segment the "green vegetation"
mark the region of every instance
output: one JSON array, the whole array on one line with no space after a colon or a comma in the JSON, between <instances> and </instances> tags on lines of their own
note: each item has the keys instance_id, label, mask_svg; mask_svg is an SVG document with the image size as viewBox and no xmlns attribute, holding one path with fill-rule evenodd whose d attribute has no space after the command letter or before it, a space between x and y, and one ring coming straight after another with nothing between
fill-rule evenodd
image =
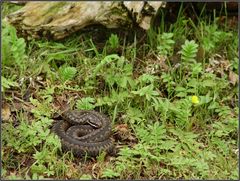
<instances>
[{"instance_id":1,"label":"green vegetation","mask_svg":"<svg viewBox=\"0 0 240 181\"><path fill-rule=\"evenodd\" d=\"M7 179L41 179L45 178L64 179L188 179L238 179L238 171L237 143L238 135L238 81L238 39L237 29L221 23L218 16L211 20L203 15L195 22L185 16L181 10L175 23L167 27L163 21L157 30L150 29L147 33L148 40L140 45L135 35L134 41L125 42L124 38L113 32L109 32L109 38L105 40L103 47L94 42L90 33L78 33L58 42L43 40L31 40L27 42L22 38L18 37L15 28L2 21L2 93L3 97L2 126L2 178ZM62 153L60 140L50 130L56 113L60 113L60 107L68 104L73 109L93 109L103 112L112 119L115 143L120 148L118 155L114 157L107 156L103 153L96 158L76 158L70 153ZM3 4L4 15L10 8L14 5Z\"/></svg>"}]
</instances>

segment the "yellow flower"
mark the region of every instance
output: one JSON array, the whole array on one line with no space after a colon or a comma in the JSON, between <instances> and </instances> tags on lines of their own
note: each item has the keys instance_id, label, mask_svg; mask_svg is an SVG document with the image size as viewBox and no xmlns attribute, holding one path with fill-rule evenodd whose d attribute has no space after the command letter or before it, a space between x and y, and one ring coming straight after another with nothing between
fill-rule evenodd
<instances>
[{"instance_id":1,"label":"yellow flower","mask_svg":"<svg viewBox=\"0 0 240 181\"><path fill-rule=\"evenodd\" d=\"M199 98L196 96L192 96L192 99L191 100L193 104L198 104L199 102Z\"/></svg>"}]
</instances>

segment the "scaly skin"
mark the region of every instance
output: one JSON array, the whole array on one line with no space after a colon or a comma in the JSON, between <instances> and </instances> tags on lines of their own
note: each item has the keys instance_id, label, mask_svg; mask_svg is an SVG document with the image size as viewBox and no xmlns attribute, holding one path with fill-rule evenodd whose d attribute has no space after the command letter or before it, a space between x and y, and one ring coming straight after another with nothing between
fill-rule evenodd
<instances>
[{"instance_id":1,"label":"scaly skin","mask_svg":"<svg viewBox=\"0 0 240 181\"><path fill-rule=\"evenodd\" d=\"M63 114L64 121L63 119L54 124L52 129L54 133L55 133L61 138L62 146L64 151L72 151L74 155L78 156L82 156L86 153L90 156L94 156L98 155L101 151L105 151L108 153L113 154L114 150L113 142L110 138L111 132L111 124L109 119L105 116L95 111L79 111L73 110L75 111L69 111ZM90 123L90 125L85 125Z\"/></svg>"}]
</instances>

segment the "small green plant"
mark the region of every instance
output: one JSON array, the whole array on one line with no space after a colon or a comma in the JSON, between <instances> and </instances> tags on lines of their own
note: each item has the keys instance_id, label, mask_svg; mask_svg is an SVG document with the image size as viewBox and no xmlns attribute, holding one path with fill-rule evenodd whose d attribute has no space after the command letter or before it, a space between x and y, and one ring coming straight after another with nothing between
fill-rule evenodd
<instances>
[{"instance_id":1,"label":"small green plant","mask_svg":"<svg viewBox=\"0 0 240 181\"><path fill-rule=\"evenodd\" d=\"M203 36L199 39L202 41L202 44L207 54L211 53L209 52L214 52L218 50L219 50L220 47L226 47L228 41L230 44L230 40L232 36L232 33L228 32L225 32L221 30L218 29L220 28L216 25L218 24L208 25L202 24L202 30L201 35Z\"/></svg>"},{"instance_id":2,"label":"small green plant","mask_svg":"<svg viewBox=\"0 0 240 181\"><path fill-rule=\"evenodd\" d=\"M77 101L76 105L77 109L82 110L91 110L95 108L94 102L95 104L95 99L91 97L84 97L86 98L82 98L82 99Z\"/></svg>"},{"instance_id":3,"label":"small green plant","mask_svg":"<svg viewBox=\"0 0 240 181\"><path fill-rule=\"evenodd\" d=\"M184 44L185 45L180 46L182 47L182 50L180 52L182 61L184 62L193 63L195 62L195 58L197 54L198 48L198 44L196 44L194 40L188 41L190 40L186 40Z\"/></svg>"},{"instance_id":4,"label":"small green plant","mask_svg":"<svg viewBox=\"0 0 240 181\"><path fill-rule=\"evenodd\" d=\"M171 117L170 120L174 120L176 125L177 126L183 129L186 128L188 128L190 123L190 118L192 115L192 105L189 99L187 98L185 99L181 99L183 100L178 101L170 107L170 114L175 117Z\"/></svg>"},{"instance_id":5,"label":"small green plant","mask_svg":"<svg viewBox=\"0 0 240 181\"><path fill-rule=\"evenodd\" d=\"M161 33L163 34L158 34L157 37L157 41L158 47L157 45L158 54L164 56L169 56L167 55L171 56L173 53L173 49L175 42L173 39L173 35L175 34L172 33Z\"/></svg>"},{"instance_id":6,"label":"small green plant","mask_svg":"<svg viewBox=\"0 0 240 181\"><path fill-rule=\"evenodd\" d=\"M174 92L176 84L174 80L173 81L173 76L170 76L172 75L164 72L163 72L161 76L162 81L165 86L168 93L168 98L170 98Z\"/></svg>"},{"instance_id":7,"label":"small green plant","mask_svg":"<svg viewBox=\"0 0 240 181\"><path fill-rule=\"evenodd\" d=\"M95 105L96 106L101 106L105 105L112 106L117 105L122 103L123 104L127 102L124 102L128 100L133 97L132 96L132 95L128 93L130 92L124 91L119 92L119 93L113 90L109 96L105 96L97 99L97 101Z\"/></svg>"},{"instance_id":8,"label":"small green plant","mask_svg":"<svg viewBox=\"0 0 240 181\"><path fill-rule=\"evenodd\" d=\"M119 87L117 88L128 89L130 85L130 87L134 87L134 83L135 83L132 78L132 74L133 68L132 64L131 64L123 57L119 57L118 55L114 54L113 54L105 57L96 67L93 72L93 73L92 77L96 77L97 74L101 74L101 76L103 76L110 90L114 88L114 85L116 85Z\"/></svg>"},{"instance_id":9,"label":"small green plant","mask_svg":"<svg viewBox=\"0 0 240 181\"><path fill-rule=\"evenodd\" d=\"M44 142L43 141L47 140L50 134L50 130L47 128L52 124L52 120L45 118L41 118L41 119L29 125L23 120L21 121L19 126L18 126L16 131L14 131L13 132L14 128L10 123L6 129L6 133L7 132L13 131L11 132L13 133L9 133L5 136L9 135L11 139L4 137L4 142L7 144L5 145L11 147L15 150L20 153L23 152L29 152L33 151L35 146L39 145Z\"/></svg>"},{"instance_id":10,"label":"small green plant","mask_svg":"<svg viewBox=\"0 0 240 181\"><path fill-rule=\"evenodd\" d=\"M155 98L155 96L158 96L159 94L158 92L154 90L154 86L151 84L149 85L144 87L136 91L132 91L131 93L133 93L133 94L146 97L146 100L150 101L151 100Z\"/></svg>"},{"instance_id":11,"label":"small green plant","mask_svg":"<svg viewBox=\"0 0 240 181\"><path fill-rule=\"evenodd\" d=\"M103 173L102 177L105 178L118 178L120 175L121 174L109 168L108 168L104 170Z\"/></svg>"},{"instance_id":12,"label":"small green plant","mask_svg":"<svg viewBox=\"0 0 240 181\"><path fill-rule=\"evenodd\" d=\"M63 66L61 67L60 67L58 72L59 72L60 79L64 82L68 80L72 80L75 76L77 72L77 69L74 67L67 66Z\"/></svg>"},{"instance_id":13,"label":"small green plant","mask_svg":"<svg viewBox=\"0 0 240 181\"><path fill-rule=\"evenodd\" d=\"M83 174L80 178L80 180L92 180L92 176L88 174Z\"/></svg>"},{"instance_id":14,"label":"small green plant","mask_svg":"<svg viewBox=\"0 0 240 181\"><path fill-rule=\"evenodd\" d=\"M110 36L108 41L110 45L111 48L114 49L118 48L119 44L119 39L117 35L115 34L111 34L111 36Z\"/></svg>"},{"instance_id":15,"label":"small green plant","mask_svg":"<svg viewBox=\"0 0 240 181\"><path fill-rule=\"evenodd\" d=\"M7 70L3 67L7 67L6 66L15 68L16 70L18 69L21 71L18 73L22 74L26 68L26 64L25 62L26 56L25 52L26 44L24 39L22 38L18 38L17 36L16 29L12 26L8 24L4 21L2 25L2 37L3 35L4 39L2 39L2 55L3 73L6 75L10 74L6 72Z\"/></svg>"},{"instance_id":16,"label":"small green plant","mask_svg":"<svg viewBox=\"0 0 240 181\"><path fill-rule=\"evenodd\" d=\"M1 84L2 82L1 87L1 92L4 92L5 90L10 88L11 87L17 87L20 85L18 83L9 79L7 79L3 76L1 76Z\"/></svg>"},{"instance_id":17,"label":"small green plant","mask_svg":"<svg viewBox=\"0 0 240 181\"><path fill-rule=\"evenodd\" d=\"M156 76L148 74L143 74L137 79L137 83L138 81L141 87L143 87L145 85L150 84L154 84L159 78Z\"/></svg>"}]
</instances>

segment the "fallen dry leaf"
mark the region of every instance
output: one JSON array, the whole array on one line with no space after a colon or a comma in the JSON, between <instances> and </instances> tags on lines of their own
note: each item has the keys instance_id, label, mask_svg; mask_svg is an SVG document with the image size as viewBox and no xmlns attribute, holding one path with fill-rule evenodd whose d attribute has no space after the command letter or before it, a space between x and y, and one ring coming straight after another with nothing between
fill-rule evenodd
<instances>
[{"instance_id":1,"label":"fallen dry leaf","mask_svg":"<svg viewBox=\"0 0 240 181\"><path fill-rule=\"evenodd\" d=\"M219 76L222 77L224 77L225 74L229 74L229 79L231 82L231 83L235 85L236 83L236 75L232 75L235 73L230 73L231 71L230 67L231 65L229 60L225 57L218 54L214 54L213 56L209 58L209 63L205 71L210 73L214 73Z\"/></svg>"},{"instance_id":2,"label":"fallen dry leaf","mask_svg":"<svg viewBox=\"0 0 240 181\"><path fill-rule=\"evenodd\" d=\"M18 102L14 102L11 109L11 112L17 112L21 110L23 110L27 112L32 112L30 111L36 107L34 106L30 103L24 102L26 103Z\"/></svg>"},{"instance_id":3,"label":"fallen dry leaf","mask_svg":"<svg viewBox=\"0 0 240 181\"><path fill-rule=\"evenodd\" d=\"M120 124L116 126L115 129L121 133L125 133L128 132L128 125L126 124Z\"/></svg>"},{"instance_id":4,"label":"fallen dry leaf","mask_svg":"<svg viewBox=\"0 0 240 181\"><path fill-rule=\"evenodd\" d=\"M229 79L230 83L234 85L238 82L238 78L239 78L238 74L237 74L230 70L229 73Z\"/></svg>"},{"instance_id":5,"label":"fallen dry leaf","mask_svg":"<svg viewBox=\"0 0 240 181\"><path fill-rule=\"evenodd\" d=\"M126 140L135 142L136 140L136 139L131 132L131 130L129 129L127 124L120 124L115 127L116 132L115 134L118 140Z\"/></svg>"},{"instance_id":6,"label":"fallen dry leaf","mask_svg":"<svg viewBox=\"0 0 240 181\"><path fill-rule=\"evenodd\" d=\"M67 173L66 174L67 178L69 178L69 179L73 177L73 175L77 173L78 171L78 169L77 169L75 164L69 164L68 166L69 168Z\"/></svg>"},{"instance_id":7,"label":"fallen dry leaf","mask_svg":"<svg viewBox=\"0 0 240 181\"><path fill-rule=\"evenodd\" d=\"M2 114L1 114L3 122L4 121L8 121L10 118L11 113L10 106L6 103L4 103L2 107Z\"/></svg>"}]
</instances>

